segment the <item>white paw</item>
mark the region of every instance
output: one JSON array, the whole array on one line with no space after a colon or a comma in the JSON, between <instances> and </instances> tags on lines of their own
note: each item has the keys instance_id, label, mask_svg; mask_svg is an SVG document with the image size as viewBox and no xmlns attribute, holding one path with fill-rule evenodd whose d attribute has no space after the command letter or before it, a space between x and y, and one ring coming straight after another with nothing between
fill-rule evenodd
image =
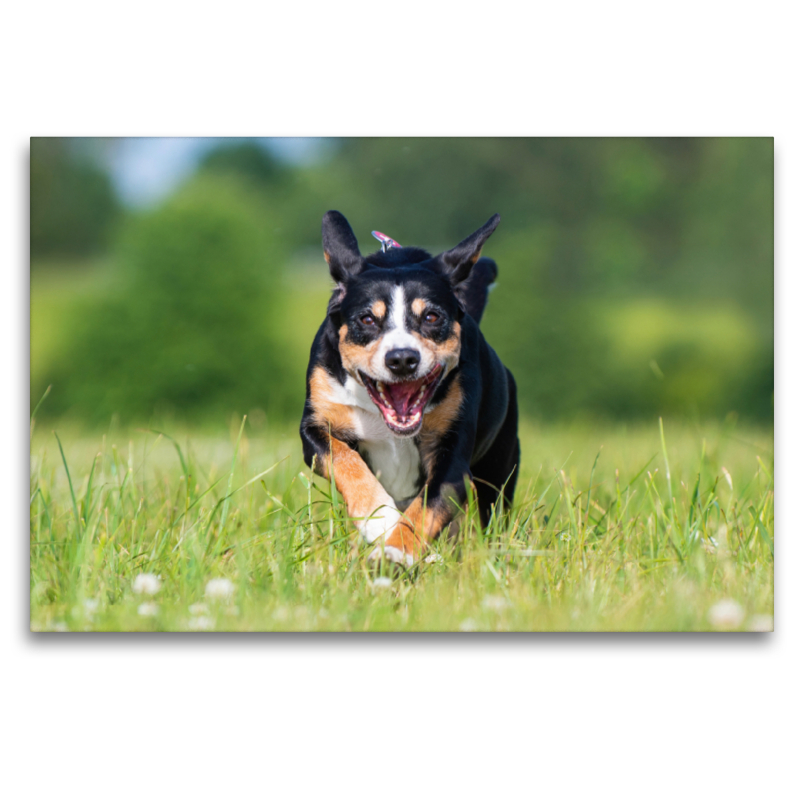
<instances>
[{"instance_id":1,"label":"white paw","mask_svg":"<svg viewBox=\"0 0 800 800\"><path fill-rule=\"evenodd\" d=\"M414 562L414 558L412 554L403 552L398 548L391 546L378 546L372 551L368 557L369 561L375 563L380 562L382 558L389 562L400 564L407 567L413 566Z\"/></svg>"},{"instance_id":2,"label":"white paw","mask_svg":"<svg viewBox=\"0 0 800 800\"><path fill-rule=\"evenodd\" d=\"M356 526L367 543L372 543L392 531L402 517L401 513L393 506L386 505L377 509L366 519L356 521Z\"/></svg>"}]
</instances>

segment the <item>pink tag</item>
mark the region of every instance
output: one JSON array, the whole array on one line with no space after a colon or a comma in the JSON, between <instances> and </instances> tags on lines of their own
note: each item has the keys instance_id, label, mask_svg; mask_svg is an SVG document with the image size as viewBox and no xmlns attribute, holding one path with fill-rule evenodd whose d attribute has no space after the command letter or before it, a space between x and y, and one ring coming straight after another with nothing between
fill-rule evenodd
<instances>
[{"instance_id":1,"label":"pink tag","mask_svg":"<svg viewBox=\"0 0 800 800\"><path fill-rule=\"evenodd\" d=\"M379 241L381 242L383 252L391 248L401 248L400 244L386 235L378 231L372 231L372 235Z\"/></svg>"}]
</instances>

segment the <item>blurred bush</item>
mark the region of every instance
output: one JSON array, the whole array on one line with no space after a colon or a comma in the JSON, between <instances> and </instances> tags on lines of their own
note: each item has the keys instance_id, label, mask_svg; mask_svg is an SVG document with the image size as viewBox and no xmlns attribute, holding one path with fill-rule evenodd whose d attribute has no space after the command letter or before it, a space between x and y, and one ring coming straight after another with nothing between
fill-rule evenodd
<instances>
[{"instance_id":1,"label":"blurred bush","mask_svg":"<svg viewBox=\"0 0 800 800\"><path fill-rule=\"evenodd\" d=\"M116 413L127 419L146 419L154 414L175 413L191 418L208 413L263 409L281 414L287 410L285 367L276 332L269 327L277 306L274 286L279 283L283 254L278 240L270 232L267 211L253 194L231 179L202 177L193 181L159 209L131 218L122 232L117 254L120 271L116 292L103 303L85 308L74 322L70 345L50 375L54 388L50 413L68 412L85 419L103 422Z\"/></svg>"},{"instance_id":2,"label":"blurred bush","mask_svg":"<svg viewBox=\"0 0 800 800\"><path fill-rule=\"evenodd\" d=\"M84 256L101 252L108 246L113 225L120 217L120 208L108 174L86 154L81 154L79 146L74 140L34 137L31 141L30 164L30 236L31 266L36 265L42 258Z\"/></svg>"},{"instance_id":3,"label":"blurred bush","mask_svg":"<svg viewBox=\"0 0 800 800\"><path fill-rule=\"evenodd\" d=\"M455 245L498 210L503 222L484 250L499 264L499 282L482 323L488 339L518 378L522 412L540 418L590 416L626 419L658 416L720 417L732 413L769 422L773 414L773 141L767 138L667 139L365 138L340 140L324 161L296 167L278 161L259 142L233 139L203 156L195 177L161 208L126 221L106 272L116 275L115 289L97 291L59 332L63 339L57 361L35 370L34 404L50 381L55 389L42 410L100 420L114 413L145 418L157 409L192 417L260 408L292 422L300 414L308 349L324 312L329 281L320 246L320 219L332 207L349 217L365 254L374 248L368 231L378 228L400 241L437 252ZM32 218L51 202L35 175L32 151ZM40 319L33 290L32 321Z\"/></svg>"}]
</instances>

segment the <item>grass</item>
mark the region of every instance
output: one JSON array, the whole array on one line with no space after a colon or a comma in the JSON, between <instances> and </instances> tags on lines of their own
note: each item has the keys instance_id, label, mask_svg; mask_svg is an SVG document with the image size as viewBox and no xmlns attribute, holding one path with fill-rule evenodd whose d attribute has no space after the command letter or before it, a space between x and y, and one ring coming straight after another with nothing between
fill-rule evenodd
<instances>
[{"instance_id":1,"label":"grass","mask_svg":"<svg viewBox=\"0 0 800 800\"><path fill-rule=\"evenodd\" d=\"M365 560L370 548L360 543L331 485L310 476L300 459L299 441L293 431L253 431L248 424L232 425L230 434L140 431L96 434L31 430L31 625L33 630L148 631L214 630L223 631L629 631L747 629L773 613L774 492L771 431L720 426L652 425L644 427L522 426L523 463L515 506L480 533L472 505L466 512L466 534L456 543L438 540L431 551L436 558L391 581L371 575ZM711 608L732 599L734 613L717 620ZM142 574L159 576L155 595L135 592L149 581Z\"/></svg>"}]
</instances>

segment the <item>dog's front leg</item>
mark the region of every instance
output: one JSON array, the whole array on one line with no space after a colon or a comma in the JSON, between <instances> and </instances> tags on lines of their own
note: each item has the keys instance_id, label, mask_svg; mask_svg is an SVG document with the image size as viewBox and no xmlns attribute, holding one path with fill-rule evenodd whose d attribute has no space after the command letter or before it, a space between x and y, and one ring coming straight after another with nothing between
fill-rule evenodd
<instances>
[{"instance_id":1,"label":"dog's front leg","mask_svg":"<svg viewBox=\"0 0 800 800\"><path fill-rule=\"evenodd\" d=\"M328 437L328 452L319 454L316 462L317 470L324 478L329 479L333 476L337 489L344 499L348 514L363 537L368 543L372 543L394 529L401 516L393 500L376 478L360 455L343 441L332 436Z\"/></svg>"},{"instance_id":2,"label":"dog's front leg","mask_svg":"<svg viewBox=\"0 0 800 800\"><path fill-rule=\"evenodd\" d=\"M459 482L430 482L412 502L392 530L386 537L383 544L376 547L370 555L370 561L380 561L383 557L387 560L409 566L413 565L428 546L454 518L466 501L466 487L463 480ZM465 464L463 475L469 477L469 469Z\"/></svg>"}]
</instances>

